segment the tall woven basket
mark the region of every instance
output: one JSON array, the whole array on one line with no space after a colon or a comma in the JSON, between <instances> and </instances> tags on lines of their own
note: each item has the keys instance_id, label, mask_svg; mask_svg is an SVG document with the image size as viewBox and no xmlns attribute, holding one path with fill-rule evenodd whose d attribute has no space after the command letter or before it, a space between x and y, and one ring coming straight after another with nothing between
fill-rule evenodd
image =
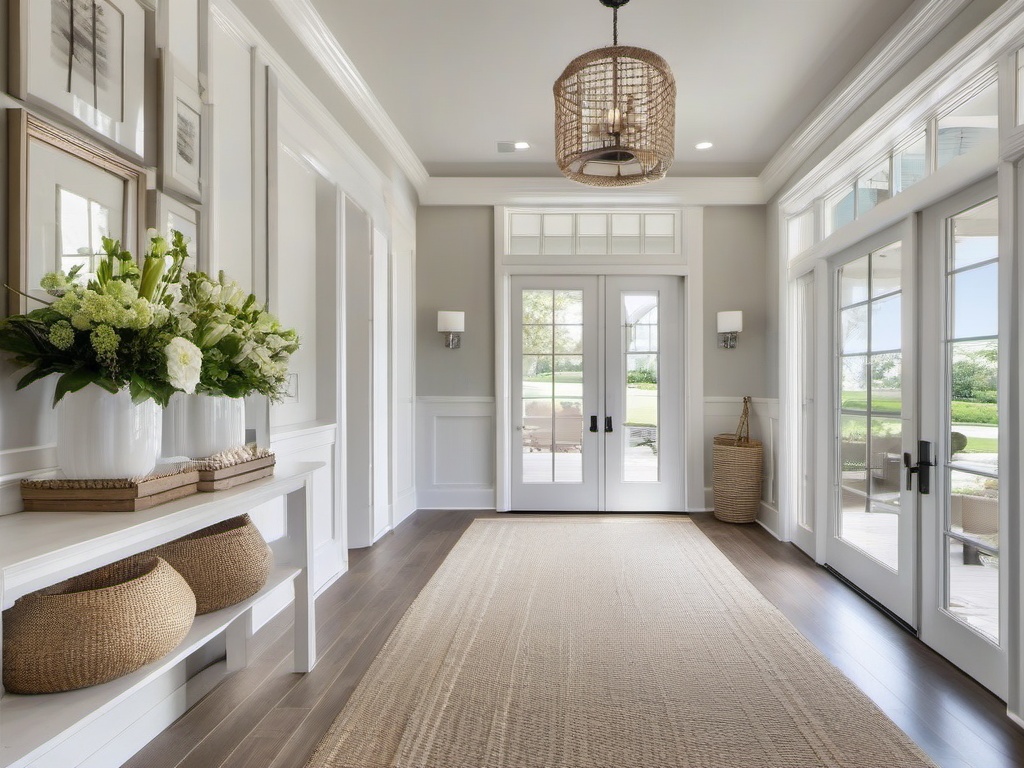
<instances>
[{"instance_id":1,"label":"tall woven basket","mask_svg":"<svg viewBox=\"0 0 1024 768\"><path fill-rule=\"evenodd\" d=\"M139 555L109 565L21 597L3 616L3 683L8 693L35 694L69 691L113 680L160 658L175 648L185 638L195 618L195 597L186 582L172 567L159 557Z\"/></svg>"},{"instance_id":2,"label":"tall woven basket","mask_svg":"<svg viewBox=\"0 0 1024 768\"><path fill-rule=\"evenodd\" d=\"M749 430L750 397L744 397L742 414L735 434L717 434L713 440L713 488L714 514L717 519L732 523L751 523L756 519L761 499L763 464L763 447L760 441L750 439Z\"/></svg>"}]
</instances>

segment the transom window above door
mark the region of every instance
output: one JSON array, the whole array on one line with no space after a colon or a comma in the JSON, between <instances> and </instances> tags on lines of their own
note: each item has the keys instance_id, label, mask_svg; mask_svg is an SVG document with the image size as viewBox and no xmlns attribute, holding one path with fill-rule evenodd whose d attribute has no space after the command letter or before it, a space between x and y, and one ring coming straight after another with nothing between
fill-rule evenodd
<instances>
[{"instance_id":1,"label":"transom window above door","mask_svg":"<svg viewBox=\"0 0 1024 768\"><path fill-rule=\"evenodd\" d=\"M507 209L504 224L504 250L509 262L533 263L540 256L548 263L586 263L624 257L643 257L646 261L660 263L679 261L681 253L680 220L679 211L671 209L621 210L565 209Z\"/></svg>"}]
</instances>

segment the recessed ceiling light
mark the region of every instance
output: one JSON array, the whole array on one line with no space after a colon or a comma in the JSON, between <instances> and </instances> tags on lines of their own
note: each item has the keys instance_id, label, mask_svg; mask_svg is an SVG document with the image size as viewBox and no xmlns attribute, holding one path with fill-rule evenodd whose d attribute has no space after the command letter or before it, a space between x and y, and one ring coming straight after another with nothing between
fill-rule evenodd
<instances>
[{"instance_id":1,"label":"recessed ceiling light","mask_svg":"<svg viewBox=\"0 0 1024 768\"><path fill-rule=\"evenodd\" d=\"M508 141L499 141L497 144L498 152L503 153L508 153L527 150L530 148L530 144L525 141L518 141L514 142Z\"/></svg>"},{"instance_id":2,"label":"recessed ceiling light","mask_svg":"<svg viewBox=\"0 0 1024 768\"><path fill-rule=\"evenodd\" d=\"M708 141L703 141L695 144L695 149L703 151L711 149L714 146L712 142Z\"/></svg>"}]
</instances>

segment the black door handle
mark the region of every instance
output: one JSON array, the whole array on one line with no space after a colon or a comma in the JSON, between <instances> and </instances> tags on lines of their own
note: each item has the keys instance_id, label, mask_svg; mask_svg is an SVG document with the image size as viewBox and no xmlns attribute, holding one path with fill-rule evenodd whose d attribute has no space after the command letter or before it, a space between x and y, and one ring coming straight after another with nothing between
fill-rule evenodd
<instances>
[{"instance_id":1,"label":"black door handle","mask_svg":"<svg viewBox=\"0 0 1024 768\"><path fill-rule=\"evenodd\" d=\"M598 425L597 421L598 417L595 415L590 415L590 422L589 431L593 433L598 432Z\"/></svg>"},{"instance_id":2,"label":"black door handle","mask_svg":"<svg viewBox=\"0 0 1024 768\"><path fill-rule=\"evenodd\" d=\"M912 490L912 479L914 474L918 474L918 491L923 495L930 495L930 469L938 463L932 461L931 445L929 441L920 440L918 446L919 458L915 465L912 461L910 452L903 453L903 461L906 472L906 490Z\"/></svg>"},{"instance_id":3,"label":"black door handle","mask_svg":"<svg viewBox=\"0 0 1024 768\"><path fill-rule=\"evenodd\" d=\"M605 420L605 433L609 433L613 432L612 417L606 415Z\"/></svg>"},{"instance_id":4,"label":"black door handle","mask_svg":"<svg viewBox=\"0 0 1024 768\"><path fill-rule=\"evenodd\" d=\"M919 467L912 465L911 453L907 452L903 452L903 461L906 472L906 490L912 490L912 481L913 475L919 473Z\"/></svg>"}]
</instances>

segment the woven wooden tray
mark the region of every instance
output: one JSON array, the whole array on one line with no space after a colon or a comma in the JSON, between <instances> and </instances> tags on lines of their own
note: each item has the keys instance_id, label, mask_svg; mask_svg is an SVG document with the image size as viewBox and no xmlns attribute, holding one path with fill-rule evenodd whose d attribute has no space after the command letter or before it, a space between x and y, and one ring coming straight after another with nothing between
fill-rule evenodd
<instances>
[{"instance_id":1,"label":"woven wooden tray","mask_svg":"<svg viewBox=\"0 0 1024 768\"><path fill-rule=\"evenodd\" d=\"M198 479L198 491L203 492L210 492L224 490L265 477L273 475L276 456L270 454L216 469L200 469Z\"/></svg>"},{"instance_id":2,"label":"woven wooden tray","mask_svg":"<svg viewBox=\"0 0 1024 768\"><path fill-rule=\"evenodd\" d=\"M125 512L145 510L162 503L195 494L198 490L199 472L186 467L183 471L135 480L124 479L114 480L85 480L61 479L21 480L21 493L26 511L78 511Z\"/></svg>"}]
</instances>

